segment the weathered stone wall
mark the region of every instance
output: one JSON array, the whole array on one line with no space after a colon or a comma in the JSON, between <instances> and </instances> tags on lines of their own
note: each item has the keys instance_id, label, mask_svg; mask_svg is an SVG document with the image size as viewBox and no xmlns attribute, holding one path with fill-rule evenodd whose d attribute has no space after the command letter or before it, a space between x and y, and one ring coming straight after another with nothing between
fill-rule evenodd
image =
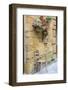
<instances>
[{"instance_id":1,"label":"weathered stone wall","mask_svg":"<svg viewBox=\"0 0 68 90\"><path fill-rule=\"evenodd\" d=\"M35 56L34 58L34 53L36 50L40 50L39 51L40 62L43 62L51 60L52 58L56 56L57 55L53 53L56 53L56 28L55 24L56 26L56 21L56 17L51 17L54 19L55 19L55 20L50 20L52 21L51 22L48 29L48 39L47 44L43 45L45 44L43 42L46 42L46 38L44 38L44 41L42 42L41 38L41 34L39 34L37 35L33 29L32 25L35 17L33 16L24 16L24 37L25 35L24 39L25 37L24 41L26 50L26 57L27 55L26 59L26 63L24 63L24 67L25 71L24 69L25 73L29 73L27 74L31 73L34 67L34 65L36 61Z\"/></svg>"}]
</instances>

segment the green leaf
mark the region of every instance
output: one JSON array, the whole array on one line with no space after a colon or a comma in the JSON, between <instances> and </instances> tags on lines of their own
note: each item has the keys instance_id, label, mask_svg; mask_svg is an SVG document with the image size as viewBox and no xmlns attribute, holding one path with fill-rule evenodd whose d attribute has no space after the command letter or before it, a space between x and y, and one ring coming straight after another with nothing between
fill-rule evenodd
<instances>
[{"instance_id":1,"label":"green leaf","mask_svg":"<svg viewBox=\"0 0 68 90\"><path fill-rule=\"evenodd\" d=\"M46 20L49 22L52 18L50 17L52 16L47 16Z\"/></svg>"}]
</instances>

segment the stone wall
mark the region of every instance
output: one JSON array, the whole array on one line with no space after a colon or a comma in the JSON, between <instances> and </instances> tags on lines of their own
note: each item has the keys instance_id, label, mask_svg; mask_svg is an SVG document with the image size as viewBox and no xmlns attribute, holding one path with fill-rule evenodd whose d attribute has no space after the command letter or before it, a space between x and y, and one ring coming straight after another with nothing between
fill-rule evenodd
<instances>
[{"instance_id":1,"label":"stone wall","mask_svg":"<svg viewBox=\"0 0 68 90\"><path fill-rule=\"evenodd\" d=\"M25 56L24 70L24 73L29 74L31 74L34 68L34 64L37 62L35 56L34 55L36 50L40 51L39 52L39 59L40 57L39 62L43 63L42 62L52 61L51 60L56 57L56 17L52 17L52 19L48 29L48 39L47 41L45 37L43 43L41 39L41 35L39 32L38 34L36 33L35 32L32 26L33 22L35 18L35 16L29 16L31 15L28 16L24 16L24 46L25 50L24 48L25 51L24 51L26 55L25 54L26 58ZM46 43L47 42L47 44L43 44Z\"/></svg>"}]
</instances>

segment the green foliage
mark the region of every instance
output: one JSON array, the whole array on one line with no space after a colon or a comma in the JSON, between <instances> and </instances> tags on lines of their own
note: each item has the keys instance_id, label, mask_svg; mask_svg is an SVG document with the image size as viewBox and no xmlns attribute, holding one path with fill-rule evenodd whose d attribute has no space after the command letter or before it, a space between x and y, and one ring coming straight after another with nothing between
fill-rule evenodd
<instances>
[{"instance_id":1,"label":"green foliage","mask_svg":"<svg viewBox=\"0 0 68 90\"><path fill-rule=\"evenodd\" d=\"M52 18L50 17L52 16L47 16L46 19L49 23L50 22Z\"/></svg>"}]
</instances>

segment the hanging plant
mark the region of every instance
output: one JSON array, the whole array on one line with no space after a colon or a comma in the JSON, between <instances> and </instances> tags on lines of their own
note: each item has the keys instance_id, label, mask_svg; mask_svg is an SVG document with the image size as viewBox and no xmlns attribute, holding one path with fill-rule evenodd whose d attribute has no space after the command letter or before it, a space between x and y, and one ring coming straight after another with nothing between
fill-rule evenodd
<instances>
[{"instance_id":1,"label":"hanging plant","mask_svg":"<svg viewBox=\"0 0 68 90\"><path fill-rule=\"evenodd\" d=\"M43 34L42 35L43 38L47 36L48 34L48 27L51 20L51 17L49 16L47 16L45 20L43 16L40 16L40 17L34 20L33 25L32 25L35 31L39 33L39 32Z\"/></svg>"}]
</instances>

